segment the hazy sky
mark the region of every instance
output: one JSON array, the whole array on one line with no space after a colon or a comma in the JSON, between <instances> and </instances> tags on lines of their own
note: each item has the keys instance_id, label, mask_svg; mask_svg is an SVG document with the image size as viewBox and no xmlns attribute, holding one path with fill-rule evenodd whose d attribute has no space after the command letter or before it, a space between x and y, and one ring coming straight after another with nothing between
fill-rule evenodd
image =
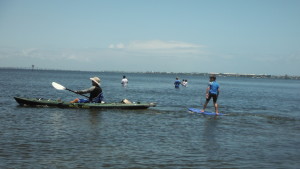
<instances>
[{"instance_id":1,"label":"hazy sky","mask_svg":"<svg viewBox=\"0 0 300 169\"><path fill-rule=\"evenodd\" d=\"M300 0L294 0L104 0L51 0L47 1L39 0L0 0L0 67L29 67L33 64L39 68L101 71L105 70L122 71L155 71L178 72L211 72L234 73L247 73L281 75L300 75Z\"/></svg>"}]
</instances>

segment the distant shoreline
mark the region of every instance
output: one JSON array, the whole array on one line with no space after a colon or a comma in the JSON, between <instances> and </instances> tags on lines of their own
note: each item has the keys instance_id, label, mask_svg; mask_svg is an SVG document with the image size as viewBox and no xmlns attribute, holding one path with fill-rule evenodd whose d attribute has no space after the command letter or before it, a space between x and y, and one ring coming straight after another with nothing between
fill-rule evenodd
<instances>
[{"instance_id":1,"label":"distant shoreline","mask_svg":"<svg viewBox=\"0 0 300 169\"><path fill-rule=\"evenodd\" d=\"M237 77L254 78L273 79L287 79L300 80L300 76L286 75L278 75L258 74L249 74L229 73L209 73L187 72L165 72L145 71L135 71L137 72L129 71L108 71L110 70L104 71L89 71L83 70L85 71L79 70L72 70L52 69L38 68L20 67L0 67L0 70L8 69L13 70L22 70L41 71L69 71L88 72L103 72L122 73L139 73L158 74L173 74L180 75L178 74L193 75L208 76L211 74L213 74L217 76L218 77Z\"/></svg>"}]
</instances>

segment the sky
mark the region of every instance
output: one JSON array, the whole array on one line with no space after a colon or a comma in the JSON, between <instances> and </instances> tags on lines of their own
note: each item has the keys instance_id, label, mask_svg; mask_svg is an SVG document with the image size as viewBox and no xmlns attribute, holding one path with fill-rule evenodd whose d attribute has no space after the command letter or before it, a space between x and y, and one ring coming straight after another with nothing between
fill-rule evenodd
<instances>
[{"instance_id":1,"label":"sky","mask_svg":"<svg viewBox=\"0 0 300 169\"><path fill-rule=\"evenodd\" d=\"M35 64L35 68L92 71L117 71L144 72L148 71L163 72L194 72L205 73L209 72L224 73L287 75L300 75L300 0L294 0L160 0L53 0L49 1L33 0L0 0L0 67L29 67Z\"/></svg>"}]
</instances>

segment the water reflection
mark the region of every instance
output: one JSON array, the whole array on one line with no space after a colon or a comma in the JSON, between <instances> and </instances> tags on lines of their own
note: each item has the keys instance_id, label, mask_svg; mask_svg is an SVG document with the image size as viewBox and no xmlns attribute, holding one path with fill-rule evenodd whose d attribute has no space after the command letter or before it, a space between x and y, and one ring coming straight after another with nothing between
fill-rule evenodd
<instances>
[{"instance_id":1,"label":"water reflection","mask_svg":"<svg viewBox=\"0 0 300 169\"><path fill-rule=\"evenodd\" d=\"M218 156L220 148L219 140L217 140L217 128L219 119L214 117L215 118L207 118L204 124L203 139L204 144L203 148L206 152L208 162L209 161L213 161L218 160Z\"/></svg>"},{"instance_id":2,"label":"water reflection","mask_svg":"<svg viewBox=\"0 0 300 169\"><path fill-rule=\"evenodd\" d=\"M56 139L62 137L62 132L63 134L66 130L65 119L64 113L61 111L55 111L50 113L49 114L49 118L47 123L42 126L39 127L41 127L43 132L44 132L44 135L50 137L50 138L55 140Z\"/></svg>"},{"instance_id":3,"label":"water reflection","mask_svg":"<svg viewBox=\"0 0 300 169\"><path fill-rule=\"evenodd\" d=\"M102 114L101 111L94 109L90 109L88 110L89 112L89 119L90 123L94 126L98 126L100 124L102 117L101 118Z\"/></svg>"}]
</instances>

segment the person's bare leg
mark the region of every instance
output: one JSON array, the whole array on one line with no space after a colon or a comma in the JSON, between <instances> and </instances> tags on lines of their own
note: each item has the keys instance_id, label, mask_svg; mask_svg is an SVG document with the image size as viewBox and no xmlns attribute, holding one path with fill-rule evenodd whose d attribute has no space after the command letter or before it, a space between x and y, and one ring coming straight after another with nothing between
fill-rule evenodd
<instances>
[{"instance_id":1,"label":"person's bare leg","mask_svg":"<svg viewBox=\"0 0 300 169\"><path fill-rule=\"evenodd\" d=\"M72 101L69 102L71 103L78 103L79 101L79 99L77 98Z\"/></svg>"},{"instance_id":2,"label":"person's bare leg","mask_svg":"<svg viewBox=\"0 0 300 169\"><path fill-rule=\"evenodd\" d=\"M218 111L218 105L215 101L214 105L216 114L220 113Z\"/></svg>"},{"instance_id":3,"label":"person's bare leg","mask_svg":"<svg viewBox=\"0 0 300 169\"><path fill-rule=\"evenodd\" d=\"M201 112L204 112L206 108L209 101L208 102L207 100L203 106L203 110L202 108Z\"/></svg>"}]
</instances>

